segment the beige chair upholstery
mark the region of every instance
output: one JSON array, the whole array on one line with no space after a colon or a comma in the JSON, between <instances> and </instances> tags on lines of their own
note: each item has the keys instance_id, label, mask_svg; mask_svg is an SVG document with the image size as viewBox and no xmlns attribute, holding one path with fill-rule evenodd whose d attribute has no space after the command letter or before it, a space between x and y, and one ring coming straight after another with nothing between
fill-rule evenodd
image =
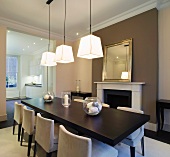
<instances>
[{"instance_id":1,"label":"beige chair upholstery","mask_svg":"<svg viewBox=\"0 0 170 157\"><path fill-rule=\"evenodd\" d=\"M129 145L131 149L131 157L134 157L135 155L135 148L139 142L141 142L142 152L143 157L144 155L144 125L142 126L131 134L125 139L121 142L128 145ZM125 107L118 107L117 109L125 111L137 113L141 114L145 113L143 111L131 108Z\"/></svg>"},{"instance_id":2,"label":"beige chair upholstery","mask_svg":"<svg viewBox=\"0 0 170 157\"><path fill-rule=\"evenodd\" d=\"M117 157L118 155L118 151L112 147L101 142L96 140L92 140L89 138L76 135L66 130L64 126L60 125L59 137L58 152L57 157Z\"/></svg>"},{"instance_id":3,"label":"beige chair upholstery","mask_svg":"<svg viewBox=\"0 0 170 157\"><path fill-rule=\"evenodd\" d=\"M110 108L110 105L103 103L102 102L102 107Z\"/></svg>"},{"instance_id":4,"label":"beige chair upholstery","mask_svg":"<svg viewBox=\"0 0 170 157\"><path fill-rule=\"evenodd\" d=\"M28 147L27 156L30 156L30 152L31 148L32 139L35 129L35 111L33 110L26 109L28 108L25 106L23 108L23 118L22 127L21 142L21 147L22 145L24 134L24 130L28 133L29 137L28 143Z\"/></svg>"},{"instance_id":5,"label":"beige chair upholstery","mask_svg":"<svg viewBox=\"0 0 170 157\"><path fill-rule=\"evenodd\" d=\"M15 132L15 125L18 124L18 141L20 141L21 128L23 115L23 105L22 104L18 104L18 102L15 102L14 105L14 114L13 129L13 135Z\"/></svg>"},{"instance_id":6,"label":"beige chair upholstery","mask_svg":"<svg viewBox=\"0 0 170 157\"><path fill-rule=\"evenodd\" d=\"M55 151L56 149L57 151L58 143L59 126L59 124L55 123L54 125L54 120L49 119L42 117L40 113L38 113L37 116L36 127L35 142L34 153L34 157L35 157L36 153L36 143L37 143L47 152L47 156L51 156L51 152Z\"/></svg>"},{"instance_id":7,"label":"beige chair upholstery","mask_svg":"<svg viewBox=\"0 0 170 157\"><path fill-rule=\"evenodd\" d=\"M74 101L83 103L84 100L82 99L74 99Z\"/></svg>"}]
</instances>

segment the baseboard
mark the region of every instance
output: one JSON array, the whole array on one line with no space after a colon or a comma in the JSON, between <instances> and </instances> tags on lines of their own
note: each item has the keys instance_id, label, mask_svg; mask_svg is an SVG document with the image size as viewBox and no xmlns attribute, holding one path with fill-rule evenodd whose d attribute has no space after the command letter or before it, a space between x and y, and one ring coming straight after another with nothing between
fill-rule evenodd
<instances>
[{"instance_id":1,"label":"baseboard","mask_svg":"<svg viewBox=\"0 0 170 157\"><path fill-rule=\"evenodd\" d=\"M157 129L157 124L148 122L145 124L145 129L152 130L150 131L155 131L156 133Z\"/></svg>"},{"instance_id":2,"label":"baseboard","mask_svg":"<svg viewBox=\"0 0 170 157\"><path fill-rule=\"evenodd\" d=\"M7 114L3 115L0 115L0 123L2 121L6 121L7 119Z\"/></svg>"}]
</instances>

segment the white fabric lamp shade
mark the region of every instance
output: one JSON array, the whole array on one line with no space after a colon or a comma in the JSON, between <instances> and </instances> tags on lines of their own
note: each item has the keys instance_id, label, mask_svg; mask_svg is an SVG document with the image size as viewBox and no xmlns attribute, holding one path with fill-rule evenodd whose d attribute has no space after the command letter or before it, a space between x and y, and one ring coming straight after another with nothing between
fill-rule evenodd
<instances>
[{"instance_id":1,"label":"white fabric lamp shade","mask_svg":"<svg viewBox=\"0 0 170 157\"><path fill-rule=\"evenodd\" d=\"M67 63L74 62L74 60L72 48L73 47L65 45L61 45L57 47L56 50L56 62L61 63Z\"/></svg>"},{"instance_id":2,"label":"white fabric lamp shade","mask_svg":"<svg viewBox=\"0 0 170 157\"><path fill-rule=\"evenodd\" d=\"M122 72L121 77L121 79L128 79L128 72Z\"/></svg>"},{"instance_id":3,"label":"white fabric lamp shade","mask_svg":"<svg viewBox=\"0 0 170 157\"><path fill-rule=\"evenodd\" d=\"M100 38L91 34L87 36L81 38L79 47L77 57L89 59L98 58L103 57L103 52Z\"/></svg>"},{"instance_id":4,"label":"white fabric lamp shade","mask_svg":"<svg viewBox=\"0 0 170 157\"><path fill-rule=\"evenodd\" d=\"M42 55L41 61L41 65L44 66L56 66L57 64L55 60L55 53L51 52L44 52Z\"/></svg>"}]
</instances>

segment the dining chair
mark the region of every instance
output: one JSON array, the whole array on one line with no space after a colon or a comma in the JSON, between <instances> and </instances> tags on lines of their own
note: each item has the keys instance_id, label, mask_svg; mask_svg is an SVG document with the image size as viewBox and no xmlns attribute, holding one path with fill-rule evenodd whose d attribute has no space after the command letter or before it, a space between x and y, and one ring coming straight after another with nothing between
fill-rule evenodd
<instances>
[{"instance_id":1,"label":"dining chair","mask_svg":"<svg viewBox=\"0 0 170 157\"><path fill-rule=\"evenodd\" d=\"M131 134L121 142L123 143L130 146L131 157L135 157L135 147L141 142L142 155L144 156L144 125L142 126ZM125 107L117 107L117 109L125 111L137 113L141 114L145 113L143 111L131 108Z\"/></svg>"},{"instance_id":2,"label":"dining chair","mask_svg":"<svg viewBox=\"0 0 170 157\"><path fill-rule=\"evenodd\" d=\"M33 110L27 109L27 108L25 105L23 108L23 117L22 126L21 141L21 147L22 145L24 135L24 131L28 133L29 136L28 141L28 145L27 156L30 156L30 152L31 148L32 138L35 131L35 118L36 120L35 115L35 111Z\"/></svg>"},{"instance_id":3,"label":"dining chair","mask_svg":"<svg viewBox=\"0 0 170 157\"><path fill-rule=\"evenodd\" d=\"M60 125L59 134L59 141L58 148L57 157L117 157L118 155L118 151L114 148L97 140L86 137L81 136L77 135L74 134L65 129L66 128L62 125Z\"/></svg>"},{"instance_id":4,"label":"dining chair","mask_svg":"<svg viewBox=\"0 0 170 157\"><path fill-rule=\"evenodd\" d=\"M83 103L84 100L82 99L74 99L74 101ZM110 105L103 103L102 102L102 107L105 107L110 108Z\"/></svg>"},{"instance_id":5,"label":"dining chair","mask_svg":"<svg viewBox=\"0 0 170 157\"><path fill-rule=\"evenodd\" d=\"M60 124L56 123L54 125L54 120L49 119L42 117L40 113L38 113L37 116L36 127L35 140L34 153L34 157L36 156L36 148L37 142L46 152L46 157L50 157L52 156L52 152L57 150L58 144L59 125Z\"/></svg>"},{"instance_id":6,"label":"dining chair","mask_svg":"<svg viewBox=\"0 0 170 157\"><path fill-rule=\"evenodd\" d=\"M18 102L15 102L14 105L14 113L13 128L13 136L15 132L15 126L17 123L18 127L18 141L20 141L20 137L22 124L23 114L23 105L22 104L18 104Z\"/></svg>"}]
</instances>

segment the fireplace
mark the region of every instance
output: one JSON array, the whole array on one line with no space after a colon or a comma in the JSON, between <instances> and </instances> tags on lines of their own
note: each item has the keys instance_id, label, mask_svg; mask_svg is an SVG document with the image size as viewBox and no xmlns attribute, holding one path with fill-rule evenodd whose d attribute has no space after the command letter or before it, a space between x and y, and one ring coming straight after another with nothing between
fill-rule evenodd
<instances>
[{"instance_id":1,"label":"fireplace","mask_svg":"<svg viewBox=\"0 0 170 157\"><path fill-rule=\"evenodd\" d=\"M130 96L128 96L125 94L126 95L125 97L125 101L129 102L130 99L131 102L127 104L131 106L128 106L135 109L141 109L142 107L142 85L146 84L143 82L94 82L97 83L97 97L103 102L107 103L104 99L104 90L114 90L122 92L127 91L131 93ZM113 100L115 100L119 97L118 95L114 96L114 99L112 94L109 96L107 96L111 99L108 104L112 103L114 102L110 102L113 98ZM119 100L124 101L116 105L121 106L125 104L124 99L123 97ZM130 98L126 98L128 97ZM112 105L111 107L113 107Z\"/></svg>"},{"instance_id":2,"label":"fireplace","mask_svg":"<svg viewBox=\"0 0 170 157\"><path fill-rule=\"evenodd\" d=\"M116 90L108 89L104 89L104 103L109 104L111 108L117 108L118 106L125 107L131 107L131 98L132 92L127 90Z\"/></svg>"}]
</instances>

